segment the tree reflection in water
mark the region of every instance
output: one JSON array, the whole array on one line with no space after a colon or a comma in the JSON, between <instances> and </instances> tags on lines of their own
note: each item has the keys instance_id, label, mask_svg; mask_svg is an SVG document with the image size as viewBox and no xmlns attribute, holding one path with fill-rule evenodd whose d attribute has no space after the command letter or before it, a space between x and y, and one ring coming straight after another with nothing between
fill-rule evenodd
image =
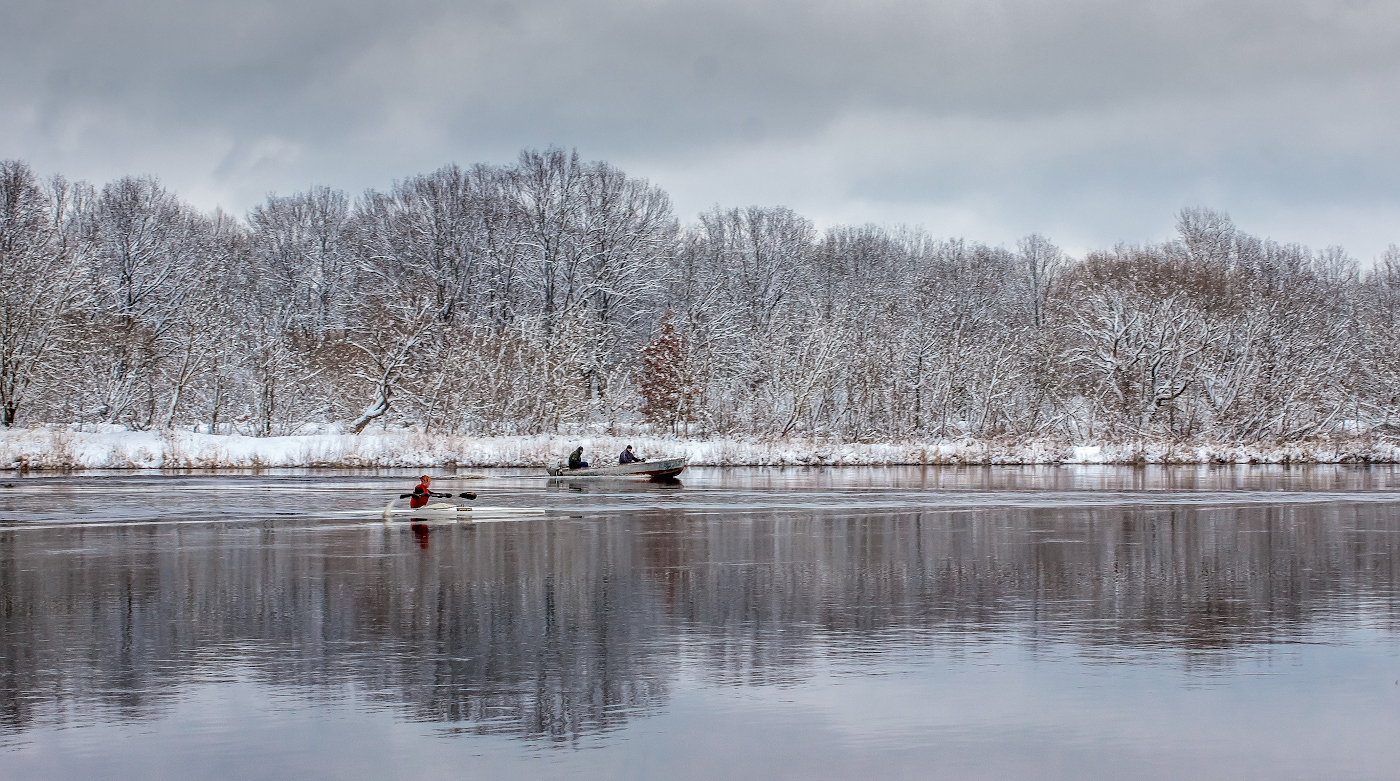
<instances>
[{"instance_id":1,"label":"tree reflection in water","mask_svg":"<svg viewBox=\"0 0 1400 781\"><path fill-rule=\"evenodd\" d=\"M1350 621L1395 625L1400 506L1365 502L1000 508L913 512L651 510L519 523L391 526L239 525L144 526L0 530L0 730L11 734L73 718L140 719L162 714L180 688L234 666L250 668L261 682L313 697L336 697L348 681L412 719L438 723L449 730L568 740L611 729L663 705L683 666L717 685L800 680L818 654L972 647L993 638L1064 645L1086 656L1160 655L1194 665L1229 665L1240 648L1325 634Z\"/></svg>"}]
</instances>

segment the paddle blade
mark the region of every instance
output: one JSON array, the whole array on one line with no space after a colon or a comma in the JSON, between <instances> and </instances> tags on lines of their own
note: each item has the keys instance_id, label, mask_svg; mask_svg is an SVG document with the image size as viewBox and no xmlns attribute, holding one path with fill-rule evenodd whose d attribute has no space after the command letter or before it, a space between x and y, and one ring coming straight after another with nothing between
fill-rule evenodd
<instances>
[{"instance_id":1,"label":"paddle blade","mask_svg":"<svg viewBox=\"0 0 1400 781\"><path fill-rule=\"evenodd\" d=\"M477 497L476 493L472 492L463 492L460 494L460 498L473 499Z\"/></svg>"}]
</instances>

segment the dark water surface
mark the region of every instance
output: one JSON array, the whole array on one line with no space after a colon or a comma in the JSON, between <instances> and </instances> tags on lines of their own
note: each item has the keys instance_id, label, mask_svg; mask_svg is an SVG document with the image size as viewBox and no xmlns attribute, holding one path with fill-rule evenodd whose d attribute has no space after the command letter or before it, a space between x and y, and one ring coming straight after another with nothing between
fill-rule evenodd
<instances>
[{"instance_id":1,"label":"dark water surface","mask_svg":"<svg viewBox=\"0 0 1400 781\"><path fill-rule=\"evenodd\" d=\"M0 478L0 505L0 779L529 778L1075 778L1395 778L1400 769L1400 471L1388 468L1069 468L689 469L680 485L553 481L509 471L434 487L480 492L479 505L548 508L547 515L484 523L380 521L379 507L414 480L392 473Z\"/></svg>"}]
</instances>

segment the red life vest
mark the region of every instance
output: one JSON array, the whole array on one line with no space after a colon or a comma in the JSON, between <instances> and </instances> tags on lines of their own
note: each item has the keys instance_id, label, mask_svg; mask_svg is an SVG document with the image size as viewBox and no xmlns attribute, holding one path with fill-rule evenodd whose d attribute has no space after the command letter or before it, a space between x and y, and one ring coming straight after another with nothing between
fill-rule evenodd
<instances>
[{"instance_id":1,"label":"red life vest","mask_svg":"<svg viewBox=\"0 0 1400 781\"><path fill-rule=\"evenodd\" d=\"M430 498L429 489L420 483L416 486L410 499L410 508L420 508L427 504Z\"/></svg>"}]
</instances>

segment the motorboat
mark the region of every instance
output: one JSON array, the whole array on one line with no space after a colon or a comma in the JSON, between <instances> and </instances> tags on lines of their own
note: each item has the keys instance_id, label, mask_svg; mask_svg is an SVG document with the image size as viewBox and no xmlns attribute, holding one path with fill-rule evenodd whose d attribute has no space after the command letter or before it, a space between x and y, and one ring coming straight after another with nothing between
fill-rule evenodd
<instances>
[{"instance_id":1,"label":"motorboat","mask_svg":"<svg viewBox=\"0 0 1400 781\"><path fill-rule=\"evenodd\" d=\"M624 464L613 464L573 469L568 468L567 461L545 466L548 474L554 477L643 477L654 479L669 478L680 474L686 464L686 458L677 458L640 461Z\"/></svg>"}]
</instances>

